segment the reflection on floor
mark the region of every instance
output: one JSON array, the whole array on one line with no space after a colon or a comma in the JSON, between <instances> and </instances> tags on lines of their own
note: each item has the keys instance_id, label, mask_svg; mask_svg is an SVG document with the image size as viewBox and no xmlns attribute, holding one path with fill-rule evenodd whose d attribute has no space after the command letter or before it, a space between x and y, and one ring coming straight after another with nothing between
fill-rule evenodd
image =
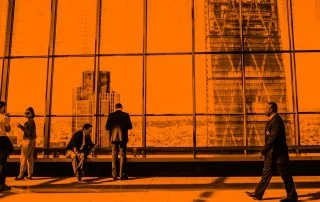
<instances>
[{"instance_id":1,"label":"reflection on floor","mask_svg":"<svg viewBox=\"0 0 320 202\"><path fill-rule=\"evenodd\" d=\"M260 178L258 177L160 177L155 177L137 178L131 177L125 181L112 181L112 178L88 177L83 178L83 181L79 182L73 177L62 178L42 177L36 177L32 180L15 181L12 176L7 179L7 184L13 187L11 191L0 192L0 198L2 202L9 201L30 201L34 202L39 201L48 201L61 202L59 201L96 202L100 201L109 202L127 202L131 201L146 202L174 202L178 201L185 202L237 201L254 201L243 193L246 191L252 191ZM320 201L320 176L295 176L294 178L298 192L300 201ZM273 177L264 197L264 201L276 201L285 196L285 191L280 177Z\"/></svg>"}]
</instances>

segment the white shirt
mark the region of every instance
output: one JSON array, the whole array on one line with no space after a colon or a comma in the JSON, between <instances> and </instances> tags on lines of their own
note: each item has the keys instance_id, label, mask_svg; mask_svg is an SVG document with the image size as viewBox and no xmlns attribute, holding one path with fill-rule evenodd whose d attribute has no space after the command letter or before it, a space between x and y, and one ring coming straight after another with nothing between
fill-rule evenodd
<instances>
[{"instance_id":1,"label":"white shirt","mask_svg":"<svg viewBox=\"0 0 320 202\"><path fill-rule=\"evenodd\" d=\"M275 114L272 114L269 118L270 121L277 113L273 113Z\"/></svg>"}]
</instances>

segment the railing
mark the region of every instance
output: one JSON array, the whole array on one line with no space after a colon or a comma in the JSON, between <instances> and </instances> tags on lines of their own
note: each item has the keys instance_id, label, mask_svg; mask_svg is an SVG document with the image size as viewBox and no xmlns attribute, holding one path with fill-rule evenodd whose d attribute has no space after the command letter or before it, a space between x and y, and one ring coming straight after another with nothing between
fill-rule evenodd
<instances>
[{"instance_id":1,"label":"railing","mask_svg":"<svg viewBox=\"0 0 320 202\"><path fill-rule=\"evenodd\" d=\"M245 150L247 154L258 154L258 153L262 147L260 146L238 146L236 147L200 147L196 148L188 147L135 147L127 147L127 154L132 155L135 157L138 156L145 157L148 155L152 156L161 155L183 155L190 154L191 157L193 154L196 159L197 154L214 154L222 156L226 154L232 154L245 155ZM66 149L63 147L48 148L38 147L34 150L36 159L38 155L44 155L44 158L49 158L50 155L54 158L65 155ZM289 146L288 148L290 154L296 154L298 155L303 154L316 153L320 153L320 145L315 145L313 146L310 145L306 146ZM111 155L111 147L104 147L102 148L98 148L91 154L93 158L99 158L99 155ZM21 151L21 148L16 147L12 155L19 155Z\"/></svg>"}]
</instances>

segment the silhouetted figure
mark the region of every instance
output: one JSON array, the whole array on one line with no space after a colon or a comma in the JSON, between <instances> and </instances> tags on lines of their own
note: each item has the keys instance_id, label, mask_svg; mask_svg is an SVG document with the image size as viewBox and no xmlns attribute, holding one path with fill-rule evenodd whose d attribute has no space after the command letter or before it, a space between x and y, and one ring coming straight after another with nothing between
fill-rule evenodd
<instances>
[{"instance_id":1,"label":"silhouetted figure","mask_svg":"<svg viewBox=\"0 0 320 202\"><path fill-rule=\"evenodd\" d=\"M7 186L5 182L6 182L7 159L12 152L13 152L14 148L11 141L6 134L6 132L10 132L11 131L9 115L5 112L5 108L6 104L4 101L0 101L0 191L10 190L12 188L8 186Z\"/></svg>"},{"instance_id":2,"label":"silhouetted figure","mask_svg":"<svg viewBox=\"0 0 320 202\"><path fill-rule=\"evenodd\" d=\"M15 178L15 180L19 180L23 179L25 171L27 170L28 172L27 179L31 180L32 178L34 167L34 152L36 144L36 127L34 119L35 115L34 110L32 107L30 107L26 109L25 114L26 119L27 117L27 122L25 122L22 126L19 122L17 126L23 131L23 139L21 143L21 148L20 167L20 171L19 175Z\"/></svg>"},{"instance_id":3,"label":"silhouetted figure","mask_svg":"<svg viewBox=\"0 0 320 202\"><path fill-rule=\"evenodd\" d=\"M274 170L276 167L285 185L285 188L287 193L287 197L280 200L282 202L297 201L298 197L293 180L292 176L289 172L289 161L288 148L286 142L285 126L283 120L277 112L277 104L273 102L269 102L266 108L265 114L270 118L266 125L265 132L265 144L260 153L261 156L264 156L264 164L263 171L261 179L259 183L256 187L254 192L246 192L247 195L257 200L262 200L265 191L272 177L273 168Z\"/></svg>"},{"instance_id":4,"label":"silhouetted figure","mask_svg":"<svg viewBox=\"0 0 320 202\"><path fill-rule=\"evenodd\" d=\"M74 174L80 182L81 180L84 175L84 167L88 156L92 149L94 149L95 144L92 142L91 137L92 129L92 125L87 123L83 125L83 129L76 132L73 135L67 146L66 158L67 157L72 159L72 165L74 173Z\"/></svg>"},{"instance_id":5,"label":"silhouetted figure","mask_svg":"<svg viewBox=\"0 0 320 202\"><path fill-rule=\"evenodd\" d=\"M127 162L126 152L128 139L128 130L132 129L132 125L129 114L125 112L122 111L123 108L121 103L117 103L115 106L116 111L112 113L109 114L108 119L106 124L106 128L109 132L109 137L112 148L112 174L113 180L117 180L117 172L119 169L119 175L121 180L125 180L128 179ZM120 167L118 170L118 154L120 150L121 158L120 163Z\"/></svg>"}]
</instances>

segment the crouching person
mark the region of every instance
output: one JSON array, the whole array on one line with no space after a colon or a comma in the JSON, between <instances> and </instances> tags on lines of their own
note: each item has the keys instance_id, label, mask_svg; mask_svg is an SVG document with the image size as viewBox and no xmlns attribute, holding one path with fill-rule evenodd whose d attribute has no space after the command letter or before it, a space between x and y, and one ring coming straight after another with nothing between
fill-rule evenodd
<instances>
[{"instance_id":1,"label":"crouching person","mask_svg":"<svg viewBox=\"0 0 320 202\"><path fill-rule=\"evenodd\" d=\"M91 151L94 147L95 146L91 139L92 128L91 124L86 123L85 125L84 123L82 130L80 130L74 133L72 137L67 146L66 158L67 157L72 159L72 164L74 175L77 177L78 181L82 181L81 180L84 175L84 169L87 157Z\"/></svg>"}]
</instances>

